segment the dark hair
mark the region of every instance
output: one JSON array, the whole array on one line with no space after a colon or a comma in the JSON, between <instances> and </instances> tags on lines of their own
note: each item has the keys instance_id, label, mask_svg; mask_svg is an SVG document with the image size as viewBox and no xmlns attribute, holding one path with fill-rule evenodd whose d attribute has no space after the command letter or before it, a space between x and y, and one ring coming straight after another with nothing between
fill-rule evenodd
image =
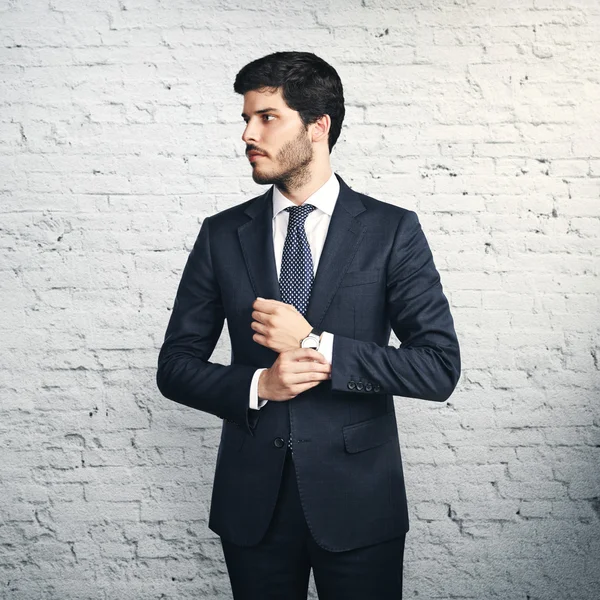
<instances>
[{"instance_id":1,"label":"dark hair","mask_svg":"<svg viewBox=\"0 0 600 600\"><path fill-rule=\"evenodd\" d=\"M345 113L342 81L333 67L313 53L288 51L274 53L255 60L244 66L237 74L234 85L234 91L242 95L249 91L273 88L281 88L283 98L288 106L299 113L304 126L315 122L326 113L331 117L331 124L328 140L330 152L338 139Z\"/></svg>"}]
</instances>

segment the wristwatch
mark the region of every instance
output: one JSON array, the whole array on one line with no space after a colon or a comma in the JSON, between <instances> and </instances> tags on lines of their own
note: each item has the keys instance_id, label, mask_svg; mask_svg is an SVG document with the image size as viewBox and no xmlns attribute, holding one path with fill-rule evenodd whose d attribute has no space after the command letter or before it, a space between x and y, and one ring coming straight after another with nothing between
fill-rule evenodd
<instances>
[{"instance_id":1,"label":"wristwatch","mask_svg":"<svg viewBox=\"0 0 600 600\"><path fill-rule=\"evenodd\" d=\"M313 328L307 337L303 338L300 342L300 348L311 348L317 350L319 349L321 339L322 331L316 328Z\"/></svg>"}]
</instances>

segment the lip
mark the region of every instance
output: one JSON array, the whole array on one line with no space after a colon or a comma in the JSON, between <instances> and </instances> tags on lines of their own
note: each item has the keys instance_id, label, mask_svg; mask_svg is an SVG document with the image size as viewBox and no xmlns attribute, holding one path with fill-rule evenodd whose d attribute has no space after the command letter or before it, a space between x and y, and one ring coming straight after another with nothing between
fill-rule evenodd
<instances>
[{"instance_id":1,"label":"lip","mask_svg":"<svg viewBox=\"0 0 600 600\"><path fill-rule=\"evenodd\" d=\"M250 151L252 152L248 152L247 156L250 161L254 160L257 158L261 157L265 157L266 155L263 154L255 151Z\"/></svg>"}]
</instances>

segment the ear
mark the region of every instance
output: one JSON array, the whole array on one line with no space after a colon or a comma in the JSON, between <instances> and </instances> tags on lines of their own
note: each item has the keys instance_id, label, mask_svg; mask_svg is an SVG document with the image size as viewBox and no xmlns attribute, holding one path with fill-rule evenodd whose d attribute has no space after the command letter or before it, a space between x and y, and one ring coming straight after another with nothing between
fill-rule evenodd
<instances>
[{"instance_id":1,"label":"ear","mask_svg":"<svg viewBox=\"0 0 600 600\"><path fill-rule=\"evenodd\" d=\"M328 142L328 138L329 132L331 125L331 119L328 114L324 114L314 123L312 125L312 142L321 142L323 141Z\"/></svg>"}]
</instances>

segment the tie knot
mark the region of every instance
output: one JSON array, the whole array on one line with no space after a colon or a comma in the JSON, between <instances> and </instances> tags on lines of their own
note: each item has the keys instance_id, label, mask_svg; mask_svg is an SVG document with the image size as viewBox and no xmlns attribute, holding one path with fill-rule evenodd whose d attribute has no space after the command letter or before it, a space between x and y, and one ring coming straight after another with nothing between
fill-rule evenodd
<instances>
[{"instance_id":1,"label":"tie knot","mask_svg":"<svg viewBox=\"0 0 600 600\"><path fill-rule=\"evenodd\" d=\"M317 208L313 205L308 204L304 204L299 206L287 207L285 210L289 212L289 221L288 228L303 226L305 221L307 217L312 211Z\"/></svg>"}]
</instances>

